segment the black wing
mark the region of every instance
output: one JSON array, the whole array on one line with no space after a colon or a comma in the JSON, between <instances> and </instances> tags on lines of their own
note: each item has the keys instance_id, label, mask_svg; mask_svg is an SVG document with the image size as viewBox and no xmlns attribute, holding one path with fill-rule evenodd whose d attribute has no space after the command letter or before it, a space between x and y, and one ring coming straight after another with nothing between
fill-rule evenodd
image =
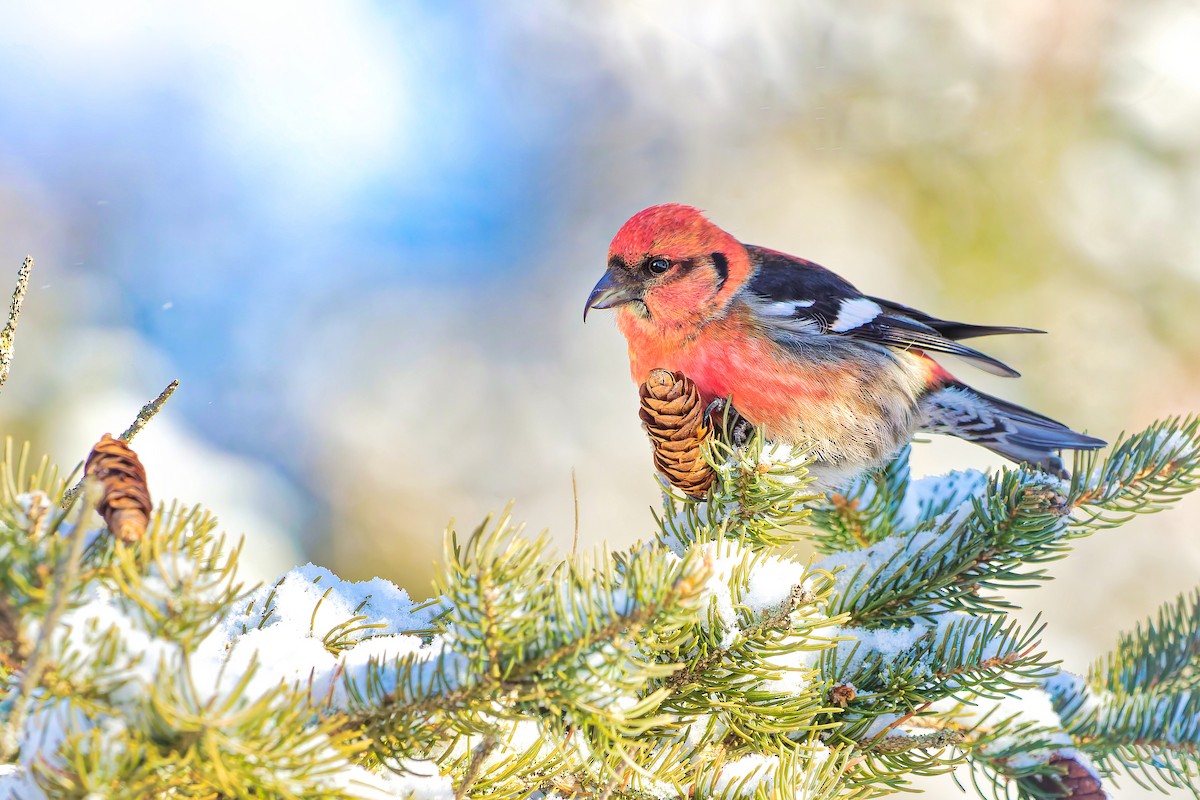
<instances>
[{"instance_id":1,"label":"black wing","mask_svg":"<svg viewBox=\"0 0 1200 800\"><path fill-rule=\"evenodd\" d=\"M868 297L891 313L906 316L936 330L942 335L951 340L958 340L985 336L1009 334L1045 334L1043 330L1022 327L1004 326L986 326L938 319L913 308L894 302L875 297Z\"/></svg>"},{"instance_id":2,"label":"black wing","mask_svg":"<svg viewBox=\"0 0 1200 800\"><path fill-rule=\"evenodd\" d=\"M757 310L763 319L777 324L782 333L809 333L845 336L902 350L914 349L957 356L992 374L1014 377L1020 374L998 360L955 340L993 334L1037 332L1030 329L974 325L942 320L903 305L864 295L846 280L815 263L765 248L747 246L758 267L745 288L755 299Z\"/></svg>"}]
</instances>

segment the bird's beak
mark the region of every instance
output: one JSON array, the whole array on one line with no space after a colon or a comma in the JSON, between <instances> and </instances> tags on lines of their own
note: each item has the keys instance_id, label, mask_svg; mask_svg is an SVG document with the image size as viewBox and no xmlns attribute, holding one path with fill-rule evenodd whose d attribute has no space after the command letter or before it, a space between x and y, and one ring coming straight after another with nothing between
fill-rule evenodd
<instances>
[{"instance_id":1,"label":"bird's beak","mask_svg":"<svg viewBox=\"0 0 1200 800\"><path fill-rule=\"evenodd\" d=\"M640 299L641 293L640 287L624 284L610 267L595 286L588 298L585 306L584 317L585 323L589 311L594 308L599 309L610 308Z\"/></svg>"}]
</instances>

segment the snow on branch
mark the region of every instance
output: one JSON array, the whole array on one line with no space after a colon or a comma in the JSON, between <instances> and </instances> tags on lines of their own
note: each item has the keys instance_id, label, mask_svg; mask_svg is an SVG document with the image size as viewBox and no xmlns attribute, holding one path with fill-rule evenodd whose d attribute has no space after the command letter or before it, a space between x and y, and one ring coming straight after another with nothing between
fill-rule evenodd
<instances>
[{"instance_id":1,"label":"snow on branch","mask_svg":"<svg viewBox=\"0 0 1200 800\"><path fill-rule=\"evenodd\" d=\"M812 497L802 452L768 447L757 436L736 447L716 437L704 445L716 477L703 502L667 494L652 541L622 551L561 559L502 514L463 538L450 535L434 598L420 603L383 578L354 583L312 564L293 569L269 586L245 587L237 579L238 544L223 537L201 507L157 507L142 541L119 542L92 513L72 518L60 506L66 486L54 470L10 449L0 468L0 729L11 741L12 757L0 767L0 797L252 796L339 798L593 797L656 800L726 797L835 800L904 790L913 777L962 768L983 795L1090 796L1119 773L1162 786L1185 786L1197 777L1197 594L1186 595L1125 638L1081 680L1059 672L1051 659L1054 631L1010 619L1011 590L1039 584L1045 561L1067 555L1072 539L1160 505L1195 485L1197 424L1175 419L1124 440L1070 483L1024 469L915 479L900 461L833 497ZM797 559L789 548L807 539L824 555L815 562Z\"/></svg>"}]
</instances>

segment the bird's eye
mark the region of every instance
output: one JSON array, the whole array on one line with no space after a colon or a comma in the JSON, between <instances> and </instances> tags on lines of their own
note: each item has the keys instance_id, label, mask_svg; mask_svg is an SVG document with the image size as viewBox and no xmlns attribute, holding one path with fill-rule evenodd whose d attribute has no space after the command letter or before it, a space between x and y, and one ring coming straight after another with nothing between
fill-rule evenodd
<instances>
[{"instance_id":1,"label":"bird's eye","mask_svg":"<svg viewBox=\"0 0 1200 800\"><path fill-rule=\"evenodd\" d=\"M648 268L652 273L659 274L665 273L671 266L671 262L667 259L660 256L649 261Z\"/></svg>"}]
</instances>

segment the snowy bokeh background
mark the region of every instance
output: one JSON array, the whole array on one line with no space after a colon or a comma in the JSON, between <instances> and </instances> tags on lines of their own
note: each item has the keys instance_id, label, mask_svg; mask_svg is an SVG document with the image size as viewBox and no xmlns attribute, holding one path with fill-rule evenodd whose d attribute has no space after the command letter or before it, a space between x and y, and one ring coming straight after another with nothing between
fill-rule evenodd
<instances>
[{"instance_id":1,"label":"snowy bokeh background","mask_svg":"<svg viewBox=\"0 0 1200 800\"><path fill-rule=\"evenodd\" d=\"M4 428L70 468L102 432L122 430L141 404L177 376L183 387L137 442L157 497L206 502L231 532L247 534L250 573L266 579L310 558L349 578L387 577L423 597L449 518L466 528L516 498L517 515L571 543L576 473L581 542L622 544L647 534L656 493L619 335L604 314L582 326L582 301L602 270L609 237L634 210L667 200L696 204L741 238L816 259L874 293L953 318L1045 328L1053 335L989 341L988 349L1026 374L1019 382L971 373L972 382L1104 437L1200 406L1200 8L1183 0L1042 0L886 3L878 0L531 3L285 4L7 3L0 7L0 265L38 259L13 372L0 406ZM1082 543L1049 589L1027 594L1068 667L1082 668L1126 628L1200 575L1200 505L1195 497L1175 511ZM915 448L917 473L998 463L980 449L942 440Z\"/></svg>"}]
</instances>

